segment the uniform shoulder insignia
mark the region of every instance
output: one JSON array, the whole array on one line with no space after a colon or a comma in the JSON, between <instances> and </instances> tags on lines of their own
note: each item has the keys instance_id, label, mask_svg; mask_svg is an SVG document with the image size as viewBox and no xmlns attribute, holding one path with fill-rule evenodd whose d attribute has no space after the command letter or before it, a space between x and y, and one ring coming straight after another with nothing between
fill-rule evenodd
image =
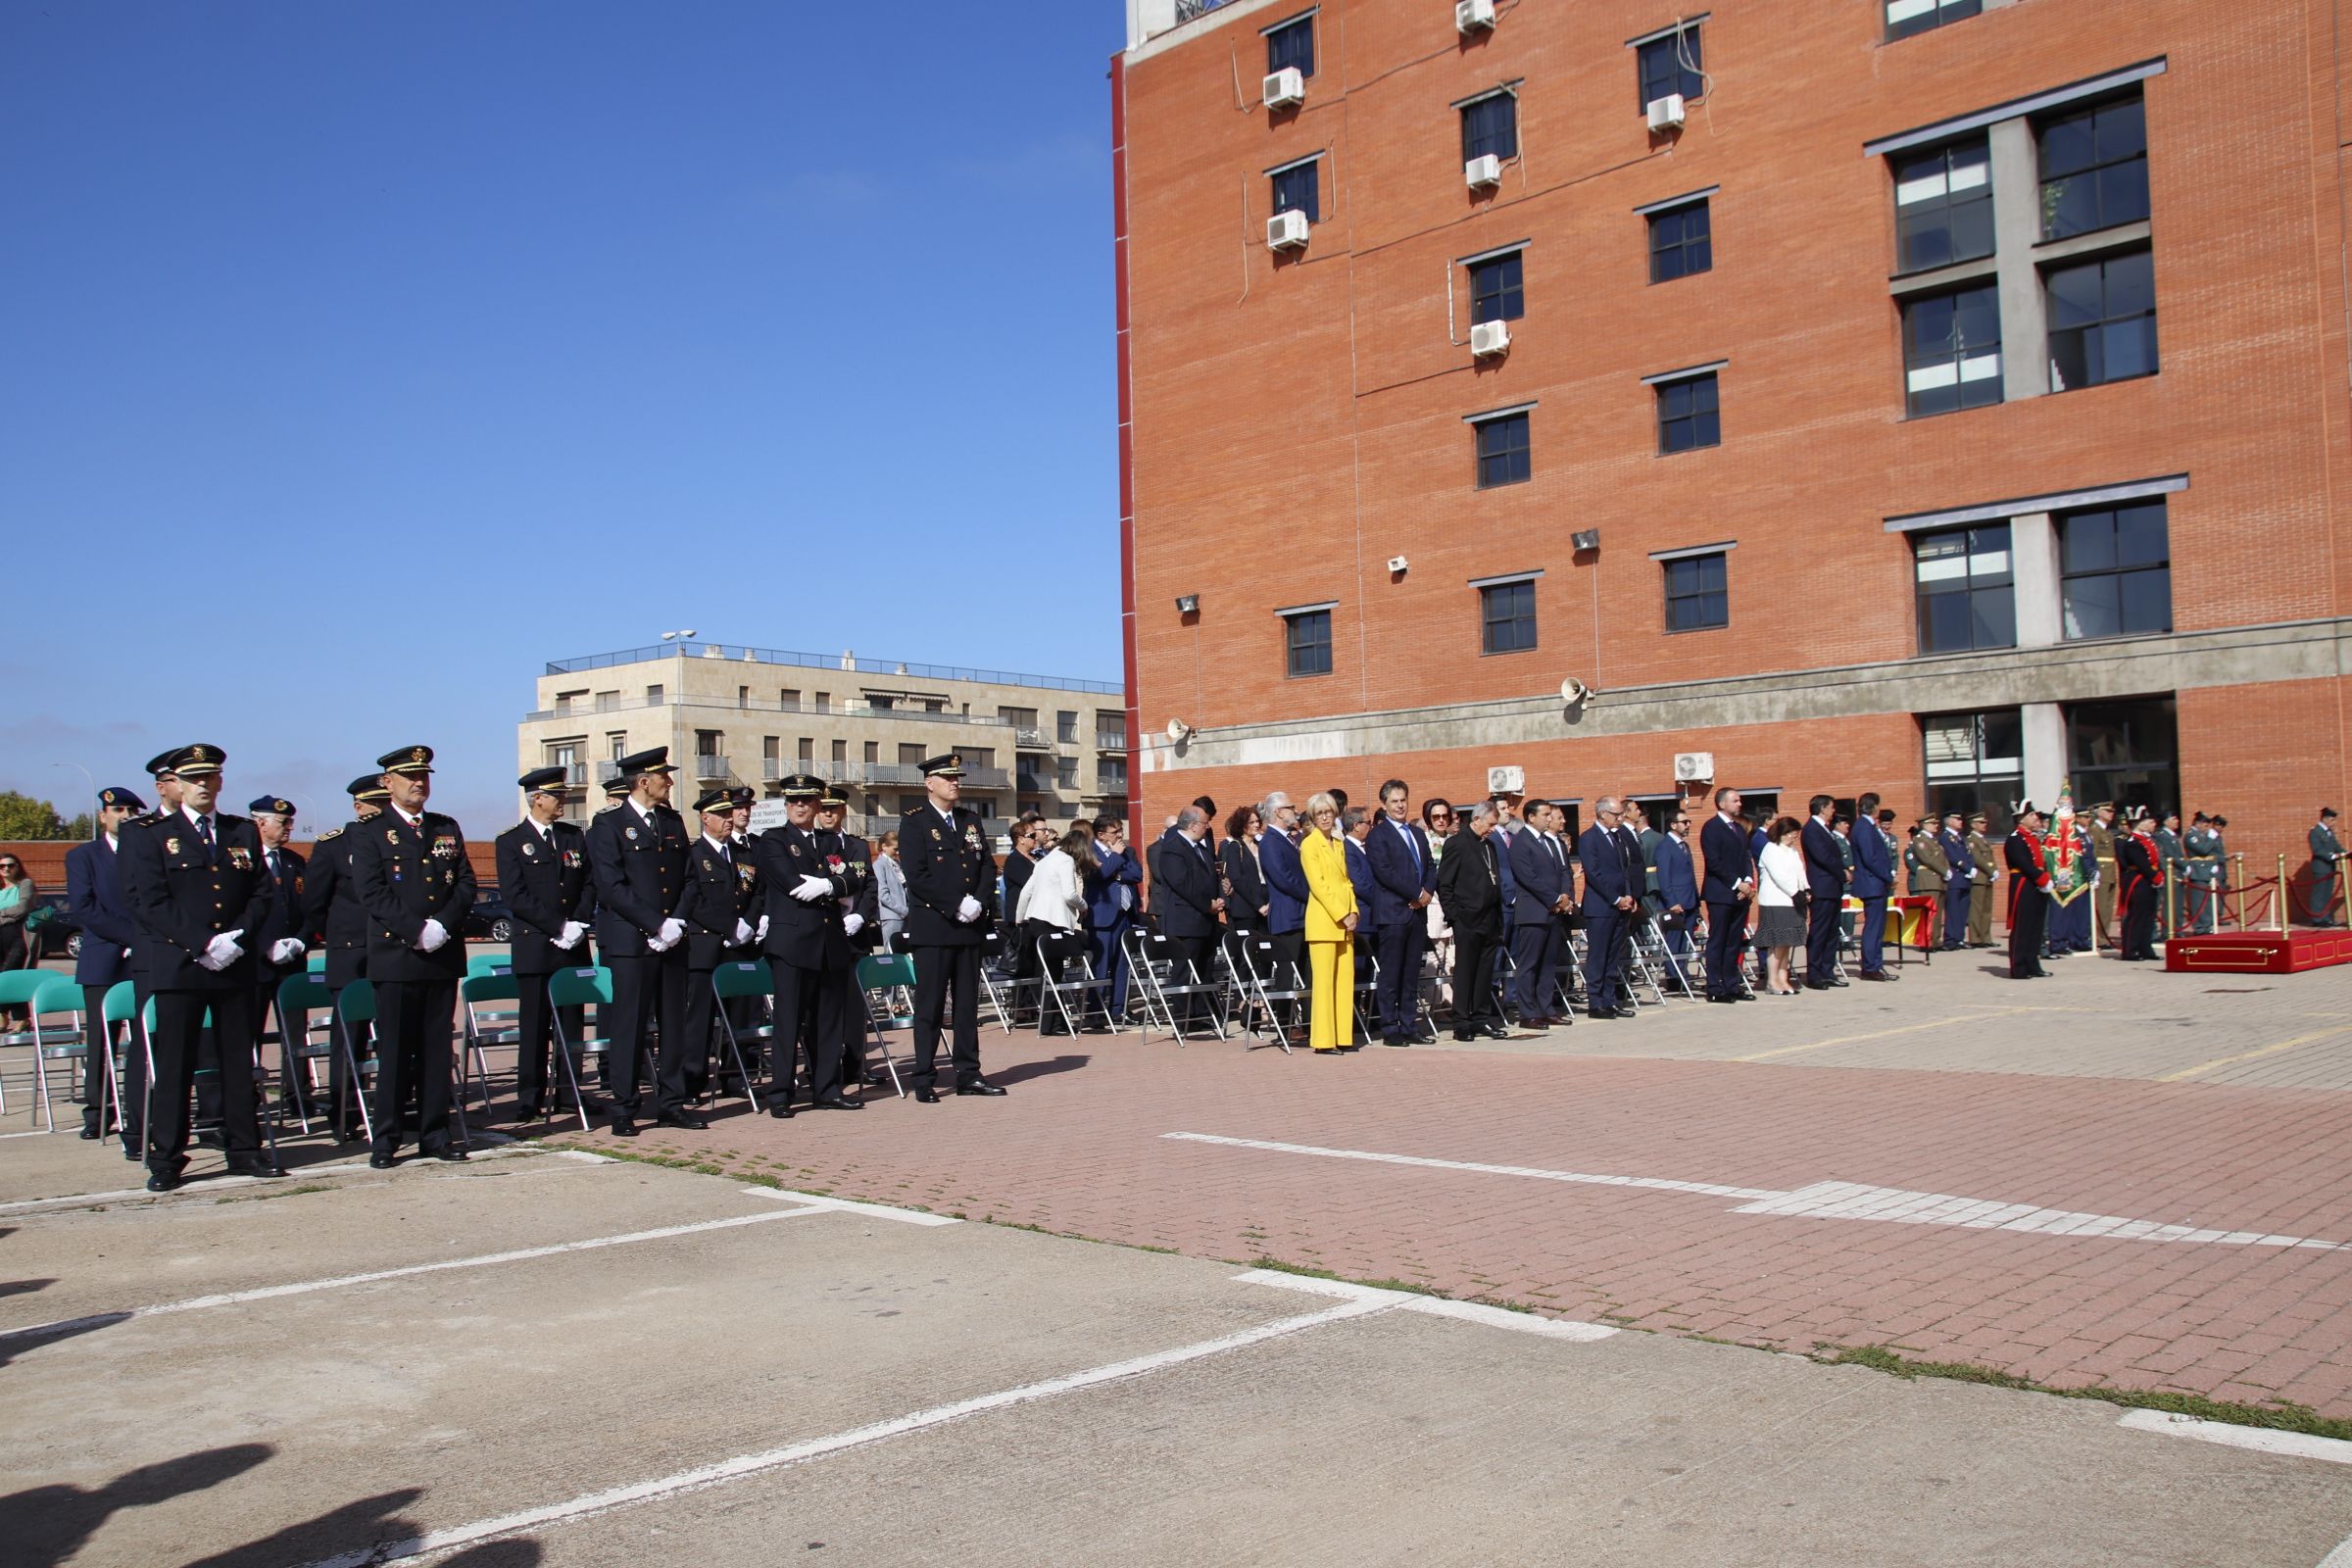
<instances>
[{"instance_id":1,"label":"uniform shoulder insignia","mask_svg":"<svg viewBox=\"0 0 2352 1568\"><path fill-rule=\"evenodd\" d=\"M315 842L321 844L328 842L340 836L345 830L341 827L336 827L318 835Z\"/></svg>"}]
</instances>

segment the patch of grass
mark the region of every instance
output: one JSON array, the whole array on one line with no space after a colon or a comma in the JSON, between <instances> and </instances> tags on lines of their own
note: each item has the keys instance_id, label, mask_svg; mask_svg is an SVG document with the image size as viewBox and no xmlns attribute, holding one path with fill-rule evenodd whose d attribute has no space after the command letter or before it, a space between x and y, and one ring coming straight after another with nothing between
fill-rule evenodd
<instances>
[{"instance_id":1,"label":"patch of grass","mask_svg":"<svg viewBox=\"0 0 2352 1568\"><path fill-rule=\"evenodd\" d=\"M1885 1346L1841 1347L1817 1346L1812 1359L1831 1365L1859 1365L1909 1380L1931 1377L2148 1409L2221 1423L2352 1441L2352 1420L2323 1417L2309 1407L2279 1399L2257 1405L2175 1392L2123 1389L2103 1385L2080 1388L2060 1388L1974 1363L1936 1361L1908 1357Z\"/></svg>"},{"instance_id":2,"label":"patch of grass","mask_svg":"<svg viewBox=\"0 0 2352 1568\"><path fill-rule=\"evenodd\" d=\"M1470 1298L1477 1303L1531 1316L1543 1316L1542 1311L1534 1305L1504 1298L1481 1295Z\"/></svg>"},{"instance_id":3,"label":"patch of grass","mask_svg":"<svg viewBox=\"0 0 2352 1568\"><path fill-rule=\"evenodd\" d=\"M332 1182L315 1181L284 1187L271 1187L241 1194L223 1196L213 1200L217 1204L249 1201L257 1201L334 1190Z\"/></svg>"},{"instance_id":4,"label":"patch of grass","mask_svg":"<svg viewBox=\"0 0 2352 1568\"><path fill-rule=\"evenodd\" d=\"M1263 1270L1354 1285L1377 1290L1442 1298L1444 1293L1419 1284L1394 1279L1352 1279L1322 1268L1292 1263L1269 1256L1262 1255L1250 1260L1250 1266Z\"/></svg>"}]
</instances>

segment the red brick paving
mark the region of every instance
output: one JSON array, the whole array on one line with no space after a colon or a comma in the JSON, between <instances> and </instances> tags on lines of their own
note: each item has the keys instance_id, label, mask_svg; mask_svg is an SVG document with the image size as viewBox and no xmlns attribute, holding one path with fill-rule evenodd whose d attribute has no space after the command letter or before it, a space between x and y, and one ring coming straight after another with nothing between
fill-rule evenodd
<instances>
[{"instance_id":1,"label":"red brick paving","mask_svg":"<svg viewBox=\"0 0 2352 1568\"><path fill-rule=\"evenodd\" d=\"M641 1152L724 1152L732 1169L762 1159L790 1185L1220 1258L1275 1257L1359 1279L1401 1278L1452 1296L1505 1298L1566 1315L1785 1348L1886 1343L1921 1356L1980 1363L2059 1386L2118 1385L2258 1402L2278 1398L2352 1417L2352 1252L2171 1244L1730 1212L1737 1200L1342 1160L1166 1140L1172 1130L1495 1163L1785 1189L1834 1179L2170 1222L2352 1242L2352 1096L2323 1092L2013 1075L1373 1050L1338 1060L1092 1036L1073 1042L989 1032L983 1054L1006 1100L885 1101L858 1116L802 1114L787 1124L734 1110L705 1134L648 1134Z\"/></svg>"}]
</instances>

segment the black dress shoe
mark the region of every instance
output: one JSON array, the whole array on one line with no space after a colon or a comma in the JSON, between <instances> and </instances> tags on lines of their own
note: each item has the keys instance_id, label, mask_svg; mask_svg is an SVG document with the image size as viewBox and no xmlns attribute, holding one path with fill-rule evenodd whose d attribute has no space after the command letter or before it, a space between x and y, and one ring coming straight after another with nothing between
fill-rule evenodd
<instances>
[{"instance_id":1,"label":"black dress shoe","mask_svg":"<svg viewBox=\"0 0 2352 1568\"><path fill-rule=\"evenodd\" d=\"M394 1154L387 1152L372 1152L368 1159L368 1164L371 1169L388 1170L394 1168L398 1162Z\"/></svg>"},{"instance_id":2,"label":"black dress shoe","mask_svg":"<svg viewBox=\"0 0 2352 1568\"><path fill-rule=\"evenodd\" d=\"M517 1105L512 1119L517 1122L528 1122L546 1119L548 1112L548 1104L543 1102L520 1102Z\"/></svg>"},{"instance_id":3,"label":"black dress shoe","mask_svg":"<svg viewBox=\"0 0 2352 1568\"><path fill-rule=\"evenodd\" d=\"M79 1138L84 1141L98 1141L103 1136L98 1126L92 1123L85 1122L79 1130Z\"/></svg>"},{"instance_id":4,"label":"black dress shoe","mask_svg":"<svg viewBox=\"0 0 2352 1568\"><path fill-rule=\"evenodd\" d=\"M1391 1035L1383 1038L1381 1043L1384 1047L1396 1048L1406 1048L1412 1045L1413 1041L1407 1037L1400 1035Z\"/></svg>"},{"instance_id":5,"label":"black dress shoe","mask_svg":"<svg viewBox=\"0 0 2352 1568\"><path fill-rule=\"evenodd\" d=\"M1813 991L1824 991L1835 988L1831 982L1822 982L1808 981L1803 983L1803 989Z\"/></svg>"},{"instance_id":6,"label":"black dress shoe","mask_svg":"<svg viewBox=\"0 0 2352 1568\"><path fill-rule=\"evenodd\" d=\"M1512 1037L1508 1030L1494 1024L1489 1024L1476 1033L1488 1039L1498 1040L1506 1040Z\"/></svg>"},{"instance_id":7,"label":"black dress shoe","mask_svg":"<svg viewBox=\"0 0 2352 1568\"><path fill-rule=\"evenodd\" d=\"M1883 970L1875 971L1864 970L1860 972L1859 978L1864 982L1885 983L1896 981L1897 977Z\"/></svg>"},{"instance_id":8,"label":"black dress shoe","mask_svg":"<svg viewBox=\"0 0 2352 1568\"><path fill-rule=\"evenodd\" d=\"M615 1137L633 1138L639 1135L639 1130L631 1116L626 1112L615 1112L611 1119L609 1131Z\"/></svg>"},{"instance_id":9,"label":"black dress shoe","mask_svg":"<svg viewBox=\"0 0 2352 1568\"><path fill-rule=\"evenodd\" d=\"M1474 1042L1482 1037L1479 1031L1453 1031L1452 1038L1456 1043L1465 1043Z\"/></svg>"},{"instance_id":10,"label":"black dress shoe","mask_svg":"<svg viewBox=\"0 0 2352 1568\"><path fill-rule=\"evenodd\" d=\"M811 1102L809 1108L819 1110L859 1110L863 1108L862 1102L849 1101L845 1098L836 1096L819 1098Z\"/></svg>"},{"instance_id":11,"label":"black dress shoe","mask_svg":"<svg viewBox=\"0 0 2352 1568\"><path fill-rule=\"evenodd\" d=\"M287 1175L286 1171L266 1155L231 1155L225 1163L229 1174L265 1179L282 1178Z\"/></svg>"},{"instance_id":12,"label":"black dress shoe","mask_svg":"<svg viewBox=\"0 0 2352 1568\"><path fill-rule=\"evenodd\" d=\"M181 1185L181 1177L176 1172L151 1171L145 1184L146 1191L165 1194L175 1190Z\"/></svg>"},{"instance_id":13,"label":"black dress shoe","mask_svg":"<svg viewBox=\"0 0 2352 1568\"><path fill-rule=\"evenodd\" d=\"M1589 1007L1586 1016L1591 1019L1601 1020L1614 1019L1623 1016L1616 1009L1609 1007Z\"/></svg>"},{"instance_id":14,"label":"black dress shoe","mask_svg":"<svg viewBox=\"0 0 2352 1568\"><path fill-rule=\"evenodd\" d=\"M707 1119L691 1111L664 1111L657 1116L658 1125L688 1130L708 1130L710 1125Z\"/></svg>"},{"instance_id":15,"label":"black dress shoe","mask_svg":"<svg viewBox=\"0 0 2352 1568\"><path fill-rule=\"evenodd\" d=\"M940 1097L931 1085L920 1085L913 1091L913 1098L918 1103L933 1104L940 1102Z\"/></svg>"},{"instance_id":16,"label":"black dress shoe","mask_svg":"<svg viewBox=\"0 0 2352 1568\"><path fill-rule=\"evenodd\" d=\"M468 1162L468 1153L466 1150L450 1147L438 1152L428 1156L440 1162Z\"/></svg>"},{"instance_id":17,"label":"black dress shoe","mask_svg":"<svg viewBox=\"0 0 2352 1568\"><path fill-rule=\"evenodd\" d=\"M1003 1097L1007 1091L983 1079L977 1078L967 1083L959 1083L955 1092L958 1096Z\"/></svg>"},{"instance_id":18,"label":"black dress shoe","mask_svg":"<svg viewBox=\"0 0 2352 1568\"><path fill-rule=\"evenodd\" d=\"M1421 1044L1437 1044L1438 1037L1432 1029L1422 1029L1410 1035L1409 1039L1414 1043Z\"/></svg>"},{"instance_id":19,"label":"black dress shoe","mask_svg":"<svg viewBox=\"0 0 2352 1568\"><path fill-rule=\"evenodd\" d=\"M141 1161L143 1156L143 1152L137 1141L126 1141L122 1146L122 1152L124 1159L135 1163Z\"/></svg>"}]
</instances>

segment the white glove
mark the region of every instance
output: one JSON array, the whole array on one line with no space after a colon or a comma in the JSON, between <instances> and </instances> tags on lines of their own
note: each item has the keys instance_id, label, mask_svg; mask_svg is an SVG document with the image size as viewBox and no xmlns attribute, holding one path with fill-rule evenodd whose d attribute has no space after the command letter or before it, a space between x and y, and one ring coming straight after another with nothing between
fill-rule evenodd
<instances>
[{"instance_id":1,"label":"white glove","mask_svg":"<svg viewBox=\"0 0 2352 1568\"><path fill-rule=\"evenodd\" d=\"M286 963L303 954L303 945L300 939L289 937L278 939L270 949L270 957L273 963Z\"/></svg>"},{"instance_id":2,"label":"white glove","mask_svg":"<svg viewBox=\"0 0 2352 1568\"><path fill-rule=\"evenodd\" d=\"M769 924L769 917L763 913L755 930L754 941L763 942L768 932Z\"/></svg>"},{"instance_id":3,"label":"white glove","mask_svg":"<svg viewBox=\"0 0 2352 1568\"><path fill-rule=\"evenodd\" d=\"M830 880L824 877L804 873L799 884L789 895L796 900L805 903L813 903L833 895L833 889Z\"/></svg>"},{"instance_id":4,"label":"white glove","mask_svg":"<svg viewBox=\"0 0 2352 1568\"><path fill-rule=\"evenodd\" d=\"M753 928L748 921L739 918L734 928L733 941L735 946L742 946L753 940Z\"/></svg>"},{"instance_id":5,"label":"white glove","mask_svg":"<svg viewBox=\"0 0 2352 1568\"><path fill-rule=\"evenodd\" d=\"M680 941L685 931L683 922L674 917L663 918L660 930L661 951L666 951Z\"/></svg>"},{"instance_id":6,"label":"white glove","mask_svg":"<svg viewBox=\"0 0 2352 1568\"><path fill-rule=\"evenodd\" d=\"M419 951L430 954L437 951L449 941L449 935L445 927L436 919L429 918L425 921L416 946Z\"/></svg>"},{"instance_id":7,"label":"white glove","mask_svg":"<svg viewBox=\"0 0 2352 1568\"><path fill-rule=\"evenodd\" d=\"M577 946L586 933L587 927L585 923L577 921L565 921L554 944L558 949L568 950Z\"/></svg>"},{"instance_id":8,"label":"white glove","mask_svg":"<svg viewBox=\"0 0 2352 1568\"><path fill-rule=\"evenodd\" d=\"M646 946L649 953L656 954L666 953L675 943L668 941L664 941L658 935L647 939Z\"/></svg>"},{"instance_id":9,"label":"white glove","mask_svg":"<svg viewBox=\"0 0 2352 1568\"><path fill-rule=\"evenodd\" d=\"M242 956L243 951L235 939L242 934L242 928L219 934L211 938L204 954L198 960L201 966L214 971L224 969Z\"/></svg>"},{"instance_id":10,"label":"white glove","mask_svg":"<svg viewBox=\"0 0 2352 1568\"><path fill-rule=\"evenodd\" d=\"M977 919L982 911L982 906L974 897L968 895L962 898L957 908L956 919L962 923L969 923Z\"/></svg>"},{"instance_id":11,"label":"white glove","mask_svg":"<svg viewBox=\"0 0 2352 1568\"><path fill-rule=\"evenodd\" d=\"M856 936L864 924L863 916L856 911L845 914L843 926L845 935Z\"/></svg>"}]
</instances>

